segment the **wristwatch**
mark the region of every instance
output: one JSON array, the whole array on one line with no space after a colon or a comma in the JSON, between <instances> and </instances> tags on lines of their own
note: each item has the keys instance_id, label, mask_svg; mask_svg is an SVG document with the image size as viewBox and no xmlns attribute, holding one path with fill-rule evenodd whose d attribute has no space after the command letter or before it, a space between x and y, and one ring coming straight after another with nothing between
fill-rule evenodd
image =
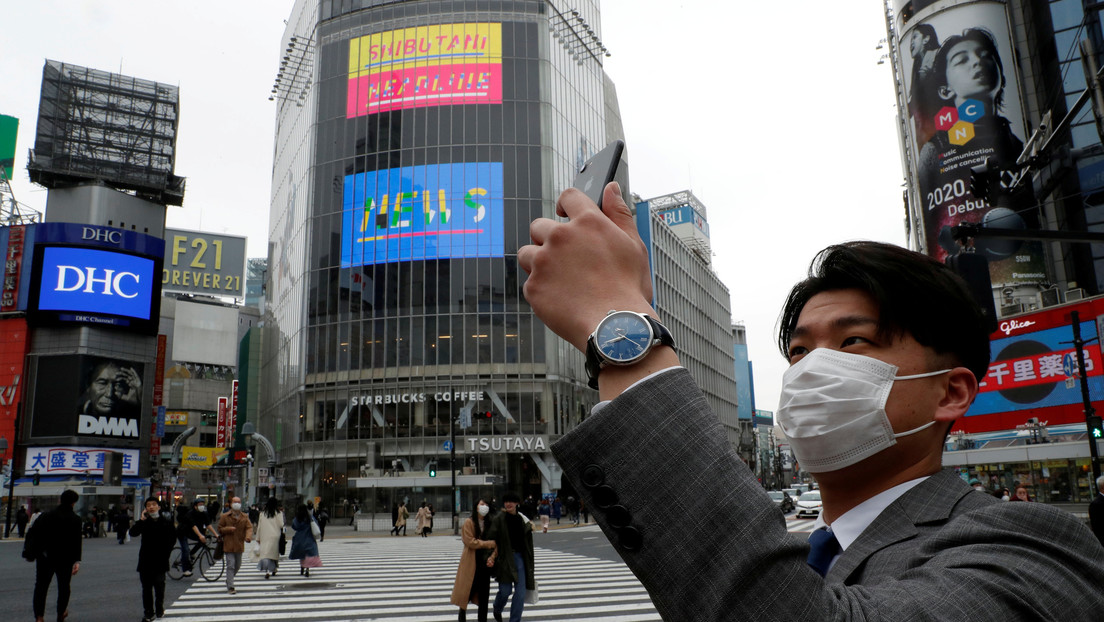
<instances>
[{"instance_id":1,"label":"wristwatch","mask_svg":"<svg viewBox=\"0 0 1104 622\"><path fill-rule=\"evenodd\" d=\"M586 363L586 370L591 388L598 389L598 376L602 368L608 365L627 366L632 365L644 359L653 348L658 345L674 346L674 340L669 330L657 320L645 314L628 311L611 310L601 321L587 340Z\"/></svg>"}]
</instances>

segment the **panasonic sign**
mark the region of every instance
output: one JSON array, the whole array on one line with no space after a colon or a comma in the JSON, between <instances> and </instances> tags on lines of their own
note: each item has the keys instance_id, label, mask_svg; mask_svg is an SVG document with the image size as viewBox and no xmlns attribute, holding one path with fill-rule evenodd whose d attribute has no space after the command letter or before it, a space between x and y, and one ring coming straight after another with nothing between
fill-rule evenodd
<instances>
[{"instance_id":1,"label":"panasonic sign","mask_svg":"<svg viewBox=\"0 0 1104 622\"><path fill-rule=\"evenodd\" d=\"M88 248L60 247L48 247L43 250L38 306L38 310L65 311L107 314L146 320L150 319L156 271L153 259L118 252Z\"/></svg>"},{"instance_id":2,"label":"panasonic sign","mask_svg":"<svg viewBox=\"0 0 1104 622\"><path fill-rule=\"evenodd\" d=\"M87 435L101 435L119 437L126 437L139 438L138 419L132 419L86 415L82 414L79 418L78 425L78 434Z\"/></svg>"}]
</instances>

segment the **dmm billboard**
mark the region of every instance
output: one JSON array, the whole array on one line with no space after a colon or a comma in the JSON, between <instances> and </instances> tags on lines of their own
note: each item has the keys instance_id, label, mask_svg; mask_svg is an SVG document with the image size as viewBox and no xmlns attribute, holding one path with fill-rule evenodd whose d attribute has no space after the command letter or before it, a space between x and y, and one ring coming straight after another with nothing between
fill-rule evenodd
<instances>
[{"instance_id":1,"label":"dmm billboard","mask_svg":"<svg viewBox=\"0 0 1104 622\"><path fill-rule=\"evenodd\" d=\"M973 405L951 430L969 433L1013 429L1033 416L1051 425L1085 422L1079 381L1076 370L1071 311L1078 310L1081 339L1088 341L1098 336L1098 316L1104 313L1104 302L1094 300L1082 303L1049 309L1004 320L991 338L992 361ZM1104 363L1098 343L1094 341L1083 348L1090 398L1096 401L1104 397Z\"/></svg>"},{"instance_id":2,"label":"dmm billboard","mask_svg":"<svg viewBox=\"0 0 1104 622\"><path fill-rule=\"evenodd\" d=\"M349 267L403 261L482 257L502 257L504 253L504 201L503 164L499 162L483 162L404 167L345 176L341 258L341 267Z\"/></svg>"},{"instance_id":3,"label":"dmm billboard","mask_svg":"<svg viewBox=\"0 0 1104 622\"><path fill-rule=\"evenodd\" d=\"M1025 134L1021 99L1006 5L994 2L937 2L914 12L900 13L898 26L901 69L907 101L915 183L928 254L941 261L958 250L949 228L966 222L1004 228L1039 228L1032 207L1036 204L1029 179L1014 192L995 187L987 200L974 195L970 185L971 168L988 162L1010 169L1023 150ZM1042 242L1014 240L977 240L974 247L988 258L993 286L1039 283L1047 280Z\"/></svg>"},{"instance_id":4,"label":"dmm billboard","mask_svg":"<svg viewBox=\"0 0 1104 622\"><path fill-rule=\"evenodd\" d=\"M31 424L31 437L60 437L83 436L117 439L131 446L137 446L141 431L143 407L145 363L88 355L36 356L35 388Z\"/></svg>"},{"instance_id":5,"label":"dmm billboard","mask_svg":"<svg viewBox=\"0 0 1104 622\"><path fill-rule=\"evenodd\" d=\"M441 105L502 103L502 48L501 23L456 23L400 29L369 35L349 40L347 118L400 109Z\"/></svg>"}]
</instances>

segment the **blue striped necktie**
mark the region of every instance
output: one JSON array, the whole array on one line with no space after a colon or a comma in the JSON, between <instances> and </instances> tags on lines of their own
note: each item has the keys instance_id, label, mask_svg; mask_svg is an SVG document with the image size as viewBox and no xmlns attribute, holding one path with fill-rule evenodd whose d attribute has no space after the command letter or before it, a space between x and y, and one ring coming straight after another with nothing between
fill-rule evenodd
<instances>
[{"instance_id":1,"label":"blue striped necktie","mask_svg":"<svg viewBox=\"0 0 1104 622\"><path fill-rule=\"evenodd\" d=\"M841 547L835 535L828 528L822 528L812 532L809 538L811 548L807 560L808 565L818 572L821 576L825 576L833 559L839 552Z\"/></svg>"}]
</instances>

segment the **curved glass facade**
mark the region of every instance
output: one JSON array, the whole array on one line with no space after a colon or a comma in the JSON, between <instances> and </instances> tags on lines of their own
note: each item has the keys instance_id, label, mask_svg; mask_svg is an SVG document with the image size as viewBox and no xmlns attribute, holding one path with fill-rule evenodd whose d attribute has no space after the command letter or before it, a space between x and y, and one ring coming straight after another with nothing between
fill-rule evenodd
<instances>
[{"instance_id":1,"label":"curved glass facade","mask_svg":"<svg viewBox=\"0 0 1104 622\"><path fill-rule=\"evenodd\" d=\"M261 432L275 444L286 473L286 494L318 497L339 517L354 499L369 512L415 494L447 509L451 466L462 474L462 506L492 485L535 495L560 489L559 472L547 447L589 410L598 396L586 388L581 356L553 336L532 313L521 292L526 274L517 267L516 249L528 242L530 221L554 214L554 200L582 161L621 133L615 100L587 27L599 23L596 2L564 14L548 1L317 2L298 1L289 21L286 54L275 92L278 106L273 179L264 369L266 391ZM439 486L413 486L414 478L440 470ZM450 432L455 433L456 463L450 465Z\"/></svg>"}]
</instances>

